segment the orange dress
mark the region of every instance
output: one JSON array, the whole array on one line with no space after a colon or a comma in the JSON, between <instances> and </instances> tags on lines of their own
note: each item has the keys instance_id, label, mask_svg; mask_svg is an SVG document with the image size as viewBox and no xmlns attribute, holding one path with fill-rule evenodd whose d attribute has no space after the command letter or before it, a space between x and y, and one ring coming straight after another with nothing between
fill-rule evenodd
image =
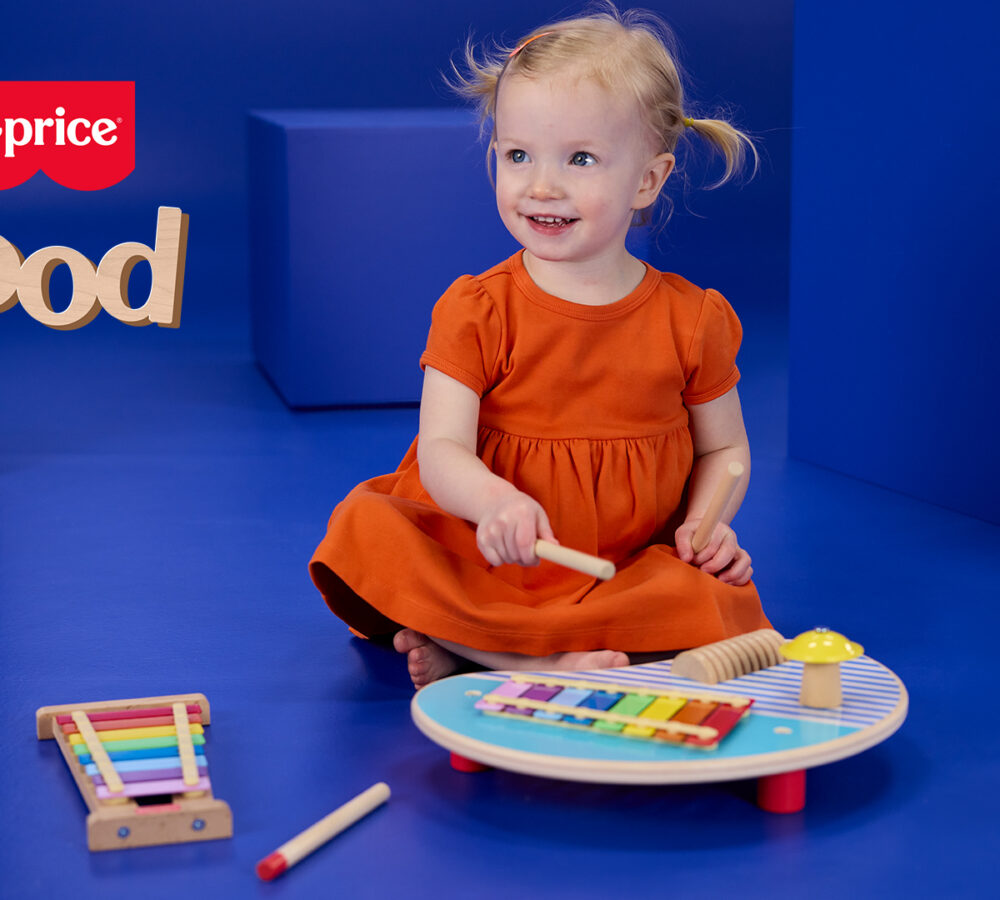
<instances>
[{"instance_id":1,"label":"orange dress","mask_svg":"<svg viewBox=\"0 0 1000 900\"><path fill-rule=\"evenodd\" d=\"M685 489L693 459L687 407L720 397L739 381L735 358L741 337L740 321L722 295L650 268L634 292L613 304L595 307L573 303L542 292L530 278L518 254L477 277L460 277L435 304L427 347L420 361L467 385L481 396L477 453L489 468L541 503L561 544L613 560L619 572L606 583L545 561L536 567L490 566L477 548L474 525L441 510L420 484L415 439L396 472L371 479L355 488L332 512L327 533L310 562L311 576L333 612L364 635L388 634L402 626L477 649L541 655L574 650L664 651L691 647L768 625L753 584L731 587L677 559L672 533L684 518Z\"/></svg>"}]
</instances>

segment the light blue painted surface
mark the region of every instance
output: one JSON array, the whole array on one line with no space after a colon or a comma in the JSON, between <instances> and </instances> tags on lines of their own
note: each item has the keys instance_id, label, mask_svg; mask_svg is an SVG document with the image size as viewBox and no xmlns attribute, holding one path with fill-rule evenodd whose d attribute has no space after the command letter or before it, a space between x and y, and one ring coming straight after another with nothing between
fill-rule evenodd
<instances>
[{"instance_id":1,"label":"light blue painted surface","mask_svg":"<svg viewBox=\"0 0 1000 900\"><path fill-rule=\"evenodd\" d=\"M744 719L715 750L681 747L656 741L594 734L587 730L543 724L484 714L473 708L477 697L465 695L468 690L488 692L493 681L481 677L459 676L434 683L422 689L417 696L416 703L425 714L441 726L464 736L520 752L599 760L643 762L734 758L785 751L823 743L859 731L856 727L776 716L752 714ZM775 734L775 728L790 729L789 734Z\"/></svg>"}]
</instances>

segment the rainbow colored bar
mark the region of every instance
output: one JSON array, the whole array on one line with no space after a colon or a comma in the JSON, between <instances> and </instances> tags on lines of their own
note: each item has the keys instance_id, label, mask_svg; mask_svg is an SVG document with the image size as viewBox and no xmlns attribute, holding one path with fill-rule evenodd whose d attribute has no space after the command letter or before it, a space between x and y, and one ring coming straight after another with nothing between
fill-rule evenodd
<instances>
[{"instance_id":1,"label":"rainbow colored bar","mask_svg":"<svg viewBox=\"0 0 1000 900\"><path fill-rule=\"evenodd\" d=\"M177 732L172 707L162 707L89 713L87 717L123 784L121 791L110 790L71 715L58 715L55 720L84 774L92 780L98 800L113 801L118 799L180 794L186 796L197 796L210 790L204 746L205 740L201 712L198 704L187 704L186 708L197 775L196 783L185 782Z\"/></svg>"},{"instance_id":2,"label":"rainbow colored bar","mask_svg":"<svg viewBox=\"0 0 1000 900\"><path fill-rule=\"evenodd\" d=\"M691 696L672 691L649 689L638 692L626 685L590 682L553 676L515 675L476 702L475 708L487 714L510 717L545 724L589 730L601 734L661 741L712 749L749 713L754 700L740 697Z\"/></svg>"}]
</instances>

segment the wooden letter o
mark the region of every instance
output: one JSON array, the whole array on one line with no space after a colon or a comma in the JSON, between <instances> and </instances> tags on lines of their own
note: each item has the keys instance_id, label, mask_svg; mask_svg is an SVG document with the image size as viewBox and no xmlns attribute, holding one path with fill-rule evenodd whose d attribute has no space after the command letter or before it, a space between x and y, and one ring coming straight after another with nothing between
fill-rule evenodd
<instances>
[{"instance_id":1,"label":"wooden letter o","mask_svg":"<svg viewBox=\"0 0 1000 900\"><path fill-rule=\"evenodd\" d=\"M14 307L18 303L17 286L18 275L23 261L23 256L17 247L0 236L0 314Z\"/></svg>"},{"instance_id":2,"label":"wooden letter o","mask_svg":"<svg viewBox=\"0 0 1000 900\"><path fill-rule=\"evenodd\" d=\"M77 251L67 247L53 246L38 250L25 260L14 282L22 305L33 318L49 327L59 330L74 330L87 324L99 314L101 307L98 297L96 271L94 263ZM52 273L62 263L69 267L73 283L73 293L68 307L60 313L52 309L49 293L49 285Z\"/></svg>"}]
</instances>

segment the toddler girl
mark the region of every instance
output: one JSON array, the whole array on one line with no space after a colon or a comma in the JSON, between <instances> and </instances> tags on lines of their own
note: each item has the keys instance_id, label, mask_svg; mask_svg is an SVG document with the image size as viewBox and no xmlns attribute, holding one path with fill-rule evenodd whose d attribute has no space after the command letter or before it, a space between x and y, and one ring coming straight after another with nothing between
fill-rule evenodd
<instances>
[{"instance_id":1,"label":"toddler girl","mask_svg":"<svg viewBox=\"0 0 1000 900\"><path fill-rule=\"evenodd\" d=\"M740 323L724 297L673 274L657 272L625 250L625 237L634 220L652 208L674 166L673 148L687 128L726 156L725 181L740 168L751 141L723 120L686 118L678 73L655 19L610 11L546 26L483 62L468 49L459 89L478 100L485 121L491 121L497 204L502 221L524 249L482 274L458 278L437 303L421 364L425 371L418 435L396 472L362 483L335 509L309 569L330 608L359 634L393 637L417 687L450 673L464 660L497 669L597 668L629 665L629 654L668 653L767 626L751 576L750 558L729 526L746 489L738 490L706 547L696 555L690 543L718 482L733 460L749 468L749 451L736 386ZM606 583L535 557L537 537L610 559L619 571Z\"/></svg>"}]
</instances>

